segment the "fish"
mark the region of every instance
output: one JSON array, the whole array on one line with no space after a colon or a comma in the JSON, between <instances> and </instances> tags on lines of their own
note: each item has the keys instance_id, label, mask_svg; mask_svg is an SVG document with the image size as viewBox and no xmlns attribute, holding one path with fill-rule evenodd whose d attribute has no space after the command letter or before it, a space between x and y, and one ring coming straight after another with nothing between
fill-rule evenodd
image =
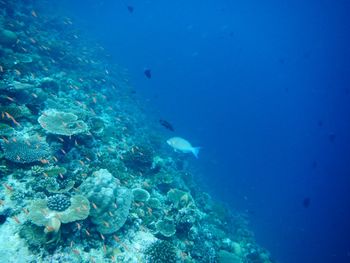
<instances>
[{"instance_id":1,"label":"fish","mask_svg":"<svg viewBox=\"0 0 350 263\"><path fill-rule=\"evenodd\" d=\"M161 119L160 118L159 123L167 129L171 131L175 131L175 130L172 124L165 120Z\"/></svg>"},{"instance_id":2,"label":"fish","mask_svg":"<svg viewBox=\"0 0 350 263\"><path fill-rule=\"evenodd\" d=\"M166 141L168 145L172 147L176 152L188 153L192 153L196 158L198 158L199 150L202 148L200 147L193 147L190 142L187 141L187 140L180 137L172 137Z\"/></svg>"},{"instance_id":3,"label":"fish","mask_svg":"<svg viewBox=\"0 0 350 263\"><path fill-rule=\"evenodd\" d=\"M145 69L144 72L145 76L149 79L151 79L152 75L151 70L149 69Z\"/></svg>"},{"instance_id":4,"label":"fish","mask_svg":"<svg viewBox=\"0 0 350 263\"><path fill-rule=\"evenodd\" d=\"M129 13L133 13L134 9L134 7L129 5L127 5L127 10L128 8Z\"/></svg>"},{"instance_id":5,"label":"fish","mask_svg":"<svg viewBox=\"0 0 350 263\"><path fill-rule=\"evenodd\" d=\"M130 5L129 5L123 0L120 1L124 4L122 5L125 5L129 13L133 13L134 9L134 7Z\"/></svg>"}]
</instances>

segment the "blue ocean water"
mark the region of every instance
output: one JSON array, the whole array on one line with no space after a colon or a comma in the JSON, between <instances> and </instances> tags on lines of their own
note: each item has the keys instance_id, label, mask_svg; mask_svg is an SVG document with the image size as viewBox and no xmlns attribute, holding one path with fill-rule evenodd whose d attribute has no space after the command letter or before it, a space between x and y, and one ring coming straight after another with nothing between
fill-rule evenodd
<instances>
[{"instance_id":1,"label":"blue ocean water","mask_svg":"<svg viewBox=\"0 0 350 263\"><path fill-rule=\"evenodd\" d=\"M184 1L139 0L127 1L91 1L67 1L58 5L62 12L71 15L78 26L102 45L114 61L129 69L130 78L138 96L145 101L145 110L157 118L169 121L175 128L175 133L169 132L169 136L178 135L188 139L193 145L202 147L198 161L199 177L213 195L227 203L234 209L247 212L258 242L269 250L277 262L293 263L314 262L350 262L349 192L350 180L349 130L350 74L350 25L348 16L350 5L348 1L313 0L307 1L258 1L254 0L242 1ZM149 80L142 72L150 68L153 76ZM127 10L128 5L134 8L132 13Z\"/></svg>"}]
</instances>

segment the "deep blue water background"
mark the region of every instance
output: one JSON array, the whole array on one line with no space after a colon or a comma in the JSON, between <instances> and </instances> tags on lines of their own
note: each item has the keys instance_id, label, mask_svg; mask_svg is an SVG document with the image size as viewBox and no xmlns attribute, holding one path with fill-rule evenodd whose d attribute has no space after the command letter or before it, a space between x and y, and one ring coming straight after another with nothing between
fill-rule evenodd
<instances>
[{"instance_id":1,"label":"deep blue water background","mask_svg":"<svg viewBox=\"0 0 350 263\"><path fill-rule=\"evenodd\" d=\"M198 164L202 169L199 175L213 195L237 209L248 213L258 242L269 250L277 261L286 263L333 262L350 262L350 150L350 84L350 25L348 16L350 9L350 1L312 0L225 1L221 0L179 0L175 1L143 0L125 1L136 9L130 14L121 0L60 1L59 7L67 14L73 17L76 25L84 32L101 44L118 64L129 69L131 80L139 97L145 100L155 118L163 118L171 122L176 128L176 135L189 139L194 145L203 146ZM145 68L152 69L152 78L148 79L142 74ZM307 209L303 205L304 198L310 198L310 205Z\"/></svg>"}]
</instances>

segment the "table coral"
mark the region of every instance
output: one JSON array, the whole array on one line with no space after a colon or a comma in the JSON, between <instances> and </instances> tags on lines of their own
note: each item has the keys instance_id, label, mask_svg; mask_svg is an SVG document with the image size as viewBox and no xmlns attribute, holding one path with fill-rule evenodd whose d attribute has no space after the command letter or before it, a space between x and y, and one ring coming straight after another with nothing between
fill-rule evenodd
<instances>
[{"instance_id":1,"label":"table coral","mask_svg":"<svg viewBox=\"0 0 350 263\"><path fill-rule=\"evenodd\" d=\"M37 119L42 128L48 132L53 134L69 136L73 135L87 132L89 129L88 125L83 121L78 119L76 115L72 113L62 112L51 109L43 112L41 116Z\"/></svg>"}]
</instances>

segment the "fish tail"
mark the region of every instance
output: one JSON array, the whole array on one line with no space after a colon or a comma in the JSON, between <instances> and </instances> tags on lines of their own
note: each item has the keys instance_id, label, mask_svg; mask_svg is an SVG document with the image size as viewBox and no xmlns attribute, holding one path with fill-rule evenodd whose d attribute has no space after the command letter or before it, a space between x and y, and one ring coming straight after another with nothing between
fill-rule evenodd
<instances>
[{"instance_id":1,"label":"fish tail","mask_svg":"<svg viewBox=\"0 0 350 263\"><path fill-rule=\"evenodd\" d=\"M197 159L198 159L198 155L201 148L202 147L193 147L192 150L192 152Z\"/></svg>"}]
</instances>

